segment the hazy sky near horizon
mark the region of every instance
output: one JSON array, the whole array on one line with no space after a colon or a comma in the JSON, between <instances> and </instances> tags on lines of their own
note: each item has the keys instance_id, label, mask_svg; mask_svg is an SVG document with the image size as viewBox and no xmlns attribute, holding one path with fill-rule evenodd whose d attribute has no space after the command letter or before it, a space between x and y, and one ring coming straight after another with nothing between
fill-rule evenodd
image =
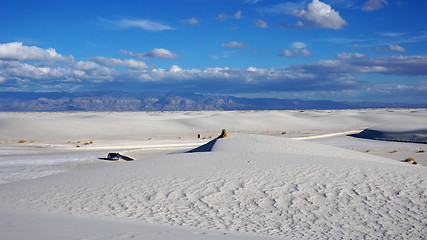
<instances>
[{"instance_id":1,"label":"hazy sky near horizon","mask_svg":"<svg viewBox=\"0 0 427 240\"><path fill-rule=\"evenodd\" d=\"M97 0L1 0L0 5L0 91L60 91L75 92L103 90L185 92L239 96L362 101L407 102L427 103L427 0L298 0L287 1L265 0L163 0L151 1L123 0L119 1Z\"/></svg>"}]
</instances>

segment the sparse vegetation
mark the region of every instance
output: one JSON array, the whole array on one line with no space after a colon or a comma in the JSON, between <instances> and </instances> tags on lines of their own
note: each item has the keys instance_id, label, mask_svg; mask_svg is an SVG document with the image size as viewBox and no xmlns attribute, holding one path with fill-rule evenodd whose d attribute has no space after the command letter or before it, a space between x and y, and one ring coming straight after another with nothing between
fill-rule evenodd
<instances>
[{"instance_id":1,"label":"sparse vegetation","mask_svg":"<svg viewBox=\"0 0 427 240\"><path fill-rule=\"evenodd\" d=\"M78 148L82 147L80 145L76 145L77 149Z\"/></svg>"},{"instance_id":2,"label":"sparse vegetation","mask_svg":"<svg viewBox=\"0 0 427 240\"><path fill-rule=\"evenodd\" d=\"M18 143L26 143L28 141L24 139L20 139L19 138Z\"/></svg>"},{"instance_id":3,"label":"sparse vegetation","mask_svg":"<svg viewBox=\"0 0 427 240\"><path fill-rule=\"evenodd\" d=\"M368 149L364 152L372 152L370 151L372 150Z\"/></svg>"},{"instance_id":4,"label":"sparse vegetation","mask_svg":"<svg viewBox=\"0 0 427 240\"><path fill-rule=\"evenodd\" d=\"M148 140L152 140L151 136L150 138L149 136Z\"/></svg>"},{"instance_id":5,"label":"sparse vegetation","mask_svg":"<svg viewBox=\"0 0 427 240\"><path fill-rule=\"evenodd\" d=\"M404 161L405 162L411 163L415 165L418 164L416 160L415 159L411 157L407 157Z\"/></svg>"},{"instance_id":6,"label":"sparse vegetation","mask_svg":"<svg viewBox=\"0 0 427 240\"><path fill-rule=\"evenodd\" d=\"M394 150L390 153L397 153L398 151L399 150Z\"/></svg>"},{"instance_id":7,"label":"sparse vegetation","mask_svg":"<svg viewBox=\"0 0 427 240\"><path fill-rule=\"evenodd\" d=\"M425 149L421 149L417 152L420 153L425 153L427 151Z\"/></svg>"},{"instance_id":8,"label":"sparse vegetation","mask_svg":"<svg viewBox=\"0 0 427 240\"><path fill-rule=\"evenodd\" d=\"M283 135L287 134L287 132L283 131L282 134Z\"/></svg>"}]
</instances>

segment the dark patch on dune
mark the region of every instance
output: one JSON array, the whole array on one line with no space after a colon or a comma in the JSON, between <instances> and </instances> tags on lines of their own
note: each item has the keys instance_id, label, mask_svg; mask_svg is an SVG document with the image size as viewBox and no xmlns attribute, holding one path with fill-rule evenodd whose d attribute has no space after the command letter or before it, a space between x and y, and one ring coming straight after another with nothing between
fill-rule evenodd
<instances>
[{"instance_id":1,"label":"dark patch on dune","mask_svg":"<svg viewBox=\"0 0 427 240\"><path fill-rule=\"evenodd\" d=\"M369 139L387 141L407 142L416 143L420 143L427 144L427 128L420 129L415 129L407 131L388 131L372 129L366 129L361 132L357 134L348 135L353 137Z\"/></svg>"}]
</instances>

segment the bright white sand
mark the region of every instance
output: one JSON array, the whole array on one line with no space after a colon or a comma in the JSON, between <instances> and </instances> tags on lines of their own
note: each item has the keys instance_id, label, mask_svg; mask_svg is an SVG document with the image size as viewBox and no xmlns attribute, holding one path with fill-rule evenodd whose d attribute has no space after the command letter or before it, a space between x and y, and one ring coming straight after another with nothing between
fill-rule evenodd
<instances>
[{"instance_id":1,"label":"bright white sand","mask_svg":"<svg viewBox=\"0 0 427 240\"><path fill-rule=\"evenodd\" d=\"M204 239L331 238L399 238L422 239L427 235L427 215L426 168L363 152L365 145L371 146L372 152L391 142L358 139L339 134L376 126L395 126L401 124L422 126L427 118L427 110L381 110L226 112L105 113L0 113L0 128L2 135L0 150L1 179L0 194L0 239L97 239ZM206 142L210 136L217 136L222 128L227 128L230 137L218 140L212 152L196 153L180 153ZM97 159L115 151L134 157L136 162L110 162ZM424 144L394 143L412 147L401 147L400 154L412 151L418 160L427 154L417 152ZM302 140L292 138L312 137L314 134L325 136ZM207 139L196 139L197 132ZM26 139L26 143L18 143L17 139Z\"/></svg>"}]
</instances>

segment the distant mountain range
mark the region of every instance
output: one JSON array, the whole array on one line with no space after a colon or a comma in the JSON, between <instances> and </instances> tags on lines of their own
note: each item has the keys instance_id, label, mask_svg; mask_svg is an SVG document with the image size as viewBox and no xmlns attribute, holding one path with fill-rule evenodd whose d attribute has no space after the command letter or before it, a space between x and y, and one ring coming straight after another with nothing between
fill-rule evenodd
<instances>
[{"instance_id":1,"label":"distant mountain range","mask_svg":"<svg viewBox=\"0 0 427 240\"><path fill-rule=\"evenodd\" d=\"M324 100L308 100L288 99L266 98L246 98L226 96L214 96L195 94L178 94L134 92L132 93L112 91L110 92L97 92L77 93L55 92L34 93L24 92L0 92L0 111L191 111L214 110L297 110L320 109L343 109L366 108L427 108L427 103L416 103L412 104L404 103L349 102L340 102Z\"/></svg>"}]
</instances>

